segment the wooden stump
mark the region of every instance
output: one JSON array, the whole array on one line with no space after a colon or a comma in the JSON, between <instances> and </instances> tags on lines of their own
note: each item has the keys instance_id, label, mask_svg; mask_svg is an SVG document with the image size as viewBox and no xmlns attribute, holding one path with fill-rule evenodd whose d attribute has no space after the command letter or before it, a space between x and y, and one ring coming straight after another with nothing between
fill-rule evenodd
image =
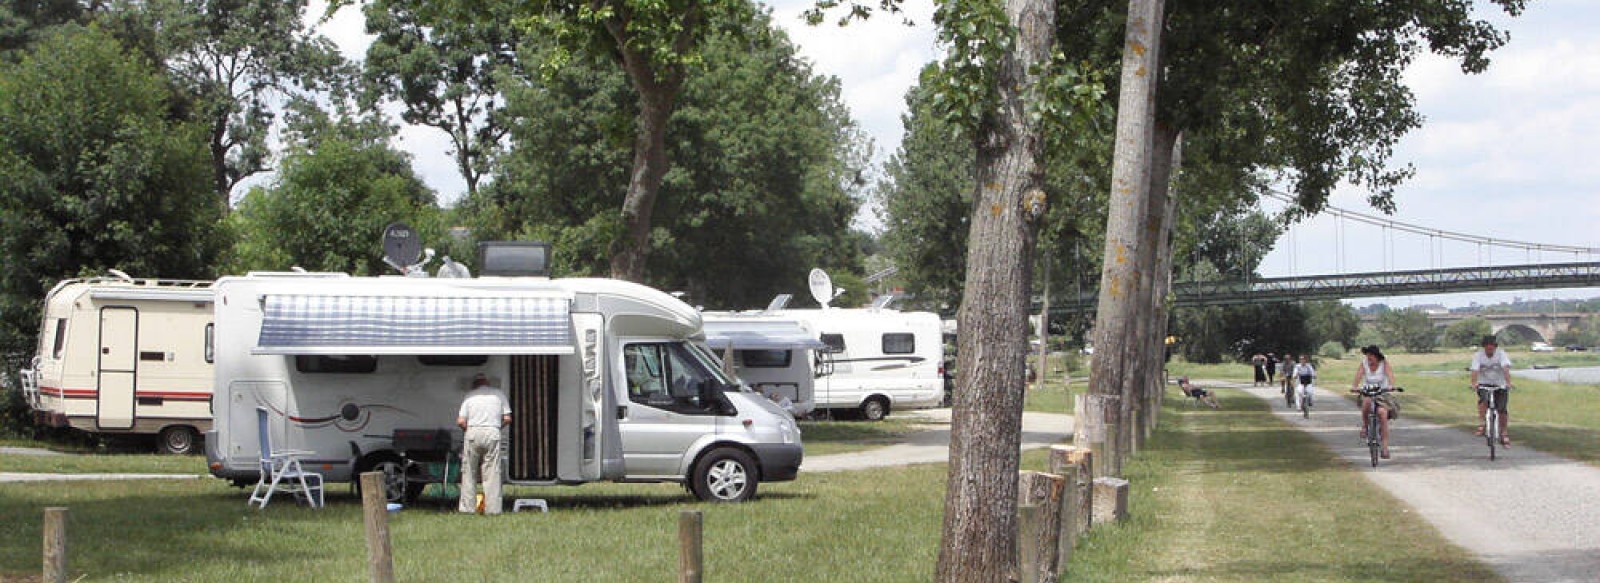
<instances>
[{"instance_id":1,"label":"wooden stump","mask_svg":"<svg viewBox=\"0 0 1600 583\"><path fill-rule=\"evenodd\" d=\"M700 583L703 579L703 516L701 511L695 510L685 510L680 513L679 530L679 583Z\"/></svg>"},{"instance_id":2,"label":"wooden stump","mask_svg":"<svg viewBox=\"0 0 1600 583\"><path fill-rule=\"evenodd\" d=\"M43 557L42 580L46 583L64 583L67 579L67 560L66 520L68 508L62 507L46 507L44 511L43 534Z\"/></svg>"},{"instance_id":3,"label":"wooden stump","mask_svg":"<svg viewBox=\"0 0 1600 583\"><path fill-rule=\"evenodd\" d=\"M381 472L365 472L360 475L364 522L368 551L368 560L370 580L374 583L393 583L395 580L389 531L387 525L387 498Z\"/></svg>"},{"instance_id":4,"label":"wooden stump","mask_svg":"<svg viewBox=\"0 0 1600 583\"><path fill-rule=\"evenodd\" d=\"M1063 574L1072 554L1079 532L1079 510L1078 499L1082 495L1078 486L1079 476L1079 467L1074 461L1075 447L1057 445L1050 448L1049 473L1063 477L1063 490L1059 516L1058 555L1057 577Z\"/></svg>"},{"instance_id":5,"label":"wooden stump","mask_svg":"<svg viewBox=\"0 0 1600 583\"><path fill-rule=\"evenodd\" d=\"M1024 470L1019 476L1019 519L1018 523L1019 581L1023 583L1054 583L1057 579L1059 560L1060 513L1065 481L1061 476Z\"/></svg>"},{"instance_id":6,"label":"wooden stump","mask_svg":"<svg viewBox=\"0 0 1600 583\"><path fill-rule=\"evenodd\" d=\"M1130 484L1126 479L1106 477L1100 477L1093 481L1094 496L1093 505L1093 524L1116 522L1126 519L1128 512L1128 499Z\"/></svg>"}]
</instances>

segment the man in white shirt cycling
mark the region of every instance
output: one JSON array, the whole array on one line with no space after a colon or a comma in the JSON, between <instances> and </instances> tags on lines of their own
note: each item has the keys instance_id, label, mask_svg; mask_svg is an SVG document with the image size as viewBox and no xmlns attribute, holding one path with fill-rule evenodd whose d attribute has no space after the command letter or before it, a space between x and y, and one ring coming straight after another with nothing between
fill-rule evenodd
<instances>
[{"instance_id":1,"label":"man in white shirt cycling","mask_svg":"<svg viewBox=\"0 0 1600 583\"><path fill-rule=\"evenodd\" d=\"M1316 377L1315 367L1311 363L1308 354L1302 354L1299 358L1299 362L1292 368L1292 380L1304 394L1305 404L1308 408L1312 406L1314 393L1311 389Z\"/></svg>"},{"instance_id":2,"label":"man in white shirt cycling","mask_svg":"<svg viewBox=\"0 0 1600 583\"><path fill-rule=\"evenodd\" d=\"M1478 415L1481 422L1487 411L1490 390L1481 388L1481 384L1499 387L1493 390L1496 409L1499 414L1499 432L1503 446L1509 447L1511 443L1507 432L1508 422L1507 402L1511 385L1511 373L1512 363L1506 352L1498 350L1496 336L1491 335L1483 337L1480 350L1475 353L1469 368L1471 373L1470 384L1476 390L1478 397ZM1475 431L1475 436L1483 436L1486 428L1480 424Z\"/></svg>"},{"instance_id":3,"label":"man in white shirt cycling","mask_svg":"<svg viewBox=\"0 0 1600 583\"><path fill-rule=\"evenodd\" d=\"M476 484L481 476L484 496L484 513L491 515L500 514L502 510L501 489L502 485L501 458L501 429L511 421L511 411L508 398L502 390L491 385L486 375L480 373L473 379L473 387L461 404L456 424L464 430L459 512L472 514L476 509Z\"/></svg>"}]
</instances>

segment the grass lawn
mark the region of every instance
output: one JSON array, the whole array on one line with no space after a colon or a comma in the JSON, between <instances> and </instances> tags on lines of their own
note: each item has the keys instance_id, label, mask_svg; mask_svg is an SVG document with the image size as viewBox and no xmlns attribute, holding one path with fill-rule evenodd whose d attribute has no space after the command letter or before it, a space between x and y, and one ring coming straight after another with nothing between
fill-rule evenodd
<instances>
[{"instance_id":1,"label":"grass lawn","mask_svg":"<svg viewBox=\"0 0 1600 583\"><path fill-rule=\"evenodd\" d=\"M797 482L762 485L760 499L740 506L697 503L676 486L600 484L561 488L514 488L507 496L548 498L554 512L483 518L451 515L446 501L430 501L392 516L391 530L400 580L562 581L671 581L676 562L676 520L680 509L703 509L708 581L927 581L932 573L938 544L945 465L932 464L885 470L802 475ZM1492 581L1495 577L1410 514L1398 513L1375 529L1351 517L1397 504L1306 437L1273 418L1259 399L1225 393L1223 411L1189 410L1173 400L1162 418L1167 427L1132 465L1134 520L1094 532L1076 552L1071 581L1318 581ZM365 554L358 502L340 485L333 485L329 508L317 512L277 502L264 511L245 508L245 492L214 481L0 485L0 579L37 572L41 507L69 506L70 569L90 581L242 581L280 579L282 573L313 574L318 581L364 581ZM1043 452L1025 454L1023 468L1042 469ZM839 432L886 425L854 423Z\"/></svg>"},{"instance_id":2,"label":"grass lawn","mask_svg":"<svg viewBox=\"0 0 1600 583\"><path fill-rule=\"evenodd\" d=\"M909 434L919 429L918 419L904 415L892 415L881 421L873 422L853 420L817 421L799 421L806 457L860 451L899 443Z\"/></svg>"},{"instance_id":3,"label":"grass lawn","mask_svg":"<svg viewBox=\"0 0 1600 583\"><path fill-rule=\"evenodd\" d=\"M1438 533L1305 434L1268 413L1266 400L1223 390L1220 411L1184 408L1174 399L1168 401L1156 439L1129 465L1131 519L1124 524L1096 529L1080 543L1065 581L1394 581L1499 581L1498 576ZM1387 512L1387 520L1373 521L1362 518L1377 511Z\"/></svg>"},{"instance_id":4,"label":"grass lawn","mask_svg":"<svg viewBox=\"0 0 1600 583\"><path fill-rule=\"evenodd\" d=\"M0 453L0 472L59 473L154 473L202 474L206 472L204 456L194 455L114 454L82 454L51 456L6 454Z\"/></svg>"}]
</instances>

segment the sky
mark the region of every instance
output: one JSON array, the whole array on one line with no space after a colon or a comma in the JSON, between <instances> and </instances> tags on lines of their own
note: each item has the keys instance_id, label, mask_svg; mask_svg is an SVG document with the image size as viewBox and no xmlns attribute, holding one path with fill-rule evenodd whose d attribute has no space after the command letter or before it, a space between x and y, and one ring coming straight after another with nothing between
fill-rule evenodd
<instances>
[{"instance_id":1,"label":"sky","mask_svg":"<svg viewBox=\"0 0 1600 583\"><path fill-rule=\"evenodd\" d=\"M1417 175L1397 190L1395 221L1510 240L1600 248L1600 90L1600 0L1534 0L1520 18L1510 18L1479 0L1479 15L1511 34L1511 42L1491 55L1492 64L1482 75L1464 75L1452 60L1424 53L1406 73L1425 124L1400 141L1393 163L1414 165ZM896 150L903 132L904 97L922 66L936 58L931 0L906 0L903 17L877 18L844 26L807 26L799 17L811 0L779 0L768 3L777 25L785 29L818 73L838 77L853 117L874 142L874 159L880 163ZM1381 228L1345 223L1341 245L1338 221L1323 216L1294 227L1264 259L1261 270L1266 277L1334 273L1341 265L1346 272L1575 260L1496 249L1492 255L1466 244L1445 244L1430 254L1431 239L1413 235L1386 235ZM437 129L404 126L397 145L413 154L413 166L445 202L458 198L465 187L448 155L448 138ZM1518 297L1538 299L1592 297L1600 290L1578 289L1361 299L1356 304L1383 302L1392 305L1493 303ZM361 59L367 43L358 11L346 8L320 27L351 59ZM1329 200L1333 206L1367 212L1365 192L1345 186ZM320 15L324 4L314 1L309 14ZM869 211L862 223L876 224ZM1267 202L1268 211L1282 206Z\"/></svg>"}]
</instances>

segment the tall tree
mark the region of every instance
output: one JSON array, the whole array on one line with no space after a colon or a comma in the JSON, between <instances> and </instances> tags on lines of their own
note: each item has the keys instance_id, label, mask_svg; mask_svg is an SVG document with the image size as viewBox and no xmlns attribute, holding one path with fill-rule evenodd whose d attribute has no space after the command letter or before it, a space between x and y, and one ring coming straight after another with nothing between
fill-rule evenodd
<instances>
[{"instance_id":1,"label":"tall tree","mask_svg":"<svg viewBox=\"0 0 1600 583\"><path fill-rule=\"evenodd\" d=\"M128 51L107 32L66 24L49 30L14 64L0 64L0 225L0 252L9 259L0 279L0 354L26 351L36 333L38 300L59 279L116 268L141 277L208 278L225 241L218 227L222 203L209 195L202 126L170 120L168 115L176 102L165 77L152 63Z\"/></svg>"},{"instance_id":2,"label":"tall tree","mask_svg":"<svg viewBox=\"0 0 1600 583\"><path fill-rule=\"evenodd\" d=\"M1388 345L1402 347L1408 351L1417 353L1430 352L1437 346L1440 333L1432 323L1427 314L1421 310L1413 309L1387 311L1377 318L1376 329Z\"/></svg>"},{"instance_id":3,"label":"tall tree","mask_svg":"<svg viewBox=\"0 0 1600 583\"><path fill-rule=\"evenodd\" d=\"M736 19L754 9L748 0L539 0L516 4L511 15L534 37L553 40L555 49L544 63L546 71L558 69L578 55L611 59L625 72L636 99L629 181L620 205L620 230L612 240L608 251L611 276L632 281L645 281L658 193L672 164L666 139L669 124L691 70L702 62L701 48L717 19ZM455 18L472 19L499 15L486 0L440 0L429 3Z\"/></svg>"},{"instance_id":4,"label":"tall tree","mask_svg":"<svg viewBox=\"0 0 1600 583\"><path fill-rule=\"evenodd\" d=\"M231 202L234 187L246 178L267 170L271 153L268 140L277 105L298 98L313 98L326 91L344 91L351 71L330 40L304 27L306 0L149 0L125 5L116 17L130 21L123 26L150 33L152 49L189 100L188 113L207 127L205 140L211 159L211 187L221 202Z\"/></svg>"},{"instance_id":5,"label":"tall tree","mask_svg":"<svg viewBox=\"0 0 1600 583\"><path fill-rule=\"evenodd\" d=\"M425 0L375 0L363 6L368 34L376 35L369 47L364 65L365 94L369 107L384 99L397 99L404 107L401 120L438 129L449 135L457 169L466 184L467 196L475 196L482 181L492 174L491 166L506 131L499 87L502 78L515 70L520 34L509 18L483 18L472 21L450 18L434 18L424 9Z\"/></svg>"},{"instance_id":6,"label":"tall tree","mask_svg":"<svg viewBox=\"0 0 1600 583\"><path fill-rule=\"evenodd\" d=\"M802 288L806 271L814 266L845 272L860 272L860 240L849 228L859 204L860 175L866 164L865 140L849 118L836 79L817 75L764 13L717 20L702 44L703 66L686 81L669 129L668 153L677 163L661 187L652 233L654 264L644 281L660 288L687 291L695 303L739 308L765 304L773 294ZM637 104L625 75L604 59L576 54L556 73L505 86L510 149L500 161L501 174L477 197L462 203L478 231L488 236L539 238L555 242L554 268L567 274L600 275L608 271L607 250L616 234L626 230L615 210L630 179L628 164ZM727 278L728 266L737 266L743 277ZM538 62L546 56L524 55L523 62Z\"/></svg>"},{"instance_id":7,"label":"tall tree","mask_svg":"<svg viewBox=\"0 0 1600 583\"><path fill-rule=\"evenodd\" d=\"M440 214L433 194L413 172L409 157L386 144L392 129L369 117L333 116L316 109L305 109L291 120L289 135L294 141L273 184L251 189L228 220L239 235L233 270L284 270L296 265L310 270L346 272L359 275L378 275L391 272L383 263L378 241L386 224L402 220L418 230L424 241L442 241Z\"/></svg>"},{"instance_id":8,"label":"tall tree","mask_svg":"<svg viewBox=\"0 0 1600 583\"><path fill-rule=\"evenodd\" d=\"M1305 306L1307 317L1307 326L1316 346L1320 346L1329 342L1336 342L1347 351L1355 346L1355 339L1360 330L1360 318L1351 307L1340 301L1324 301L1308 302Z\"/></svg>"}]
</instances>

